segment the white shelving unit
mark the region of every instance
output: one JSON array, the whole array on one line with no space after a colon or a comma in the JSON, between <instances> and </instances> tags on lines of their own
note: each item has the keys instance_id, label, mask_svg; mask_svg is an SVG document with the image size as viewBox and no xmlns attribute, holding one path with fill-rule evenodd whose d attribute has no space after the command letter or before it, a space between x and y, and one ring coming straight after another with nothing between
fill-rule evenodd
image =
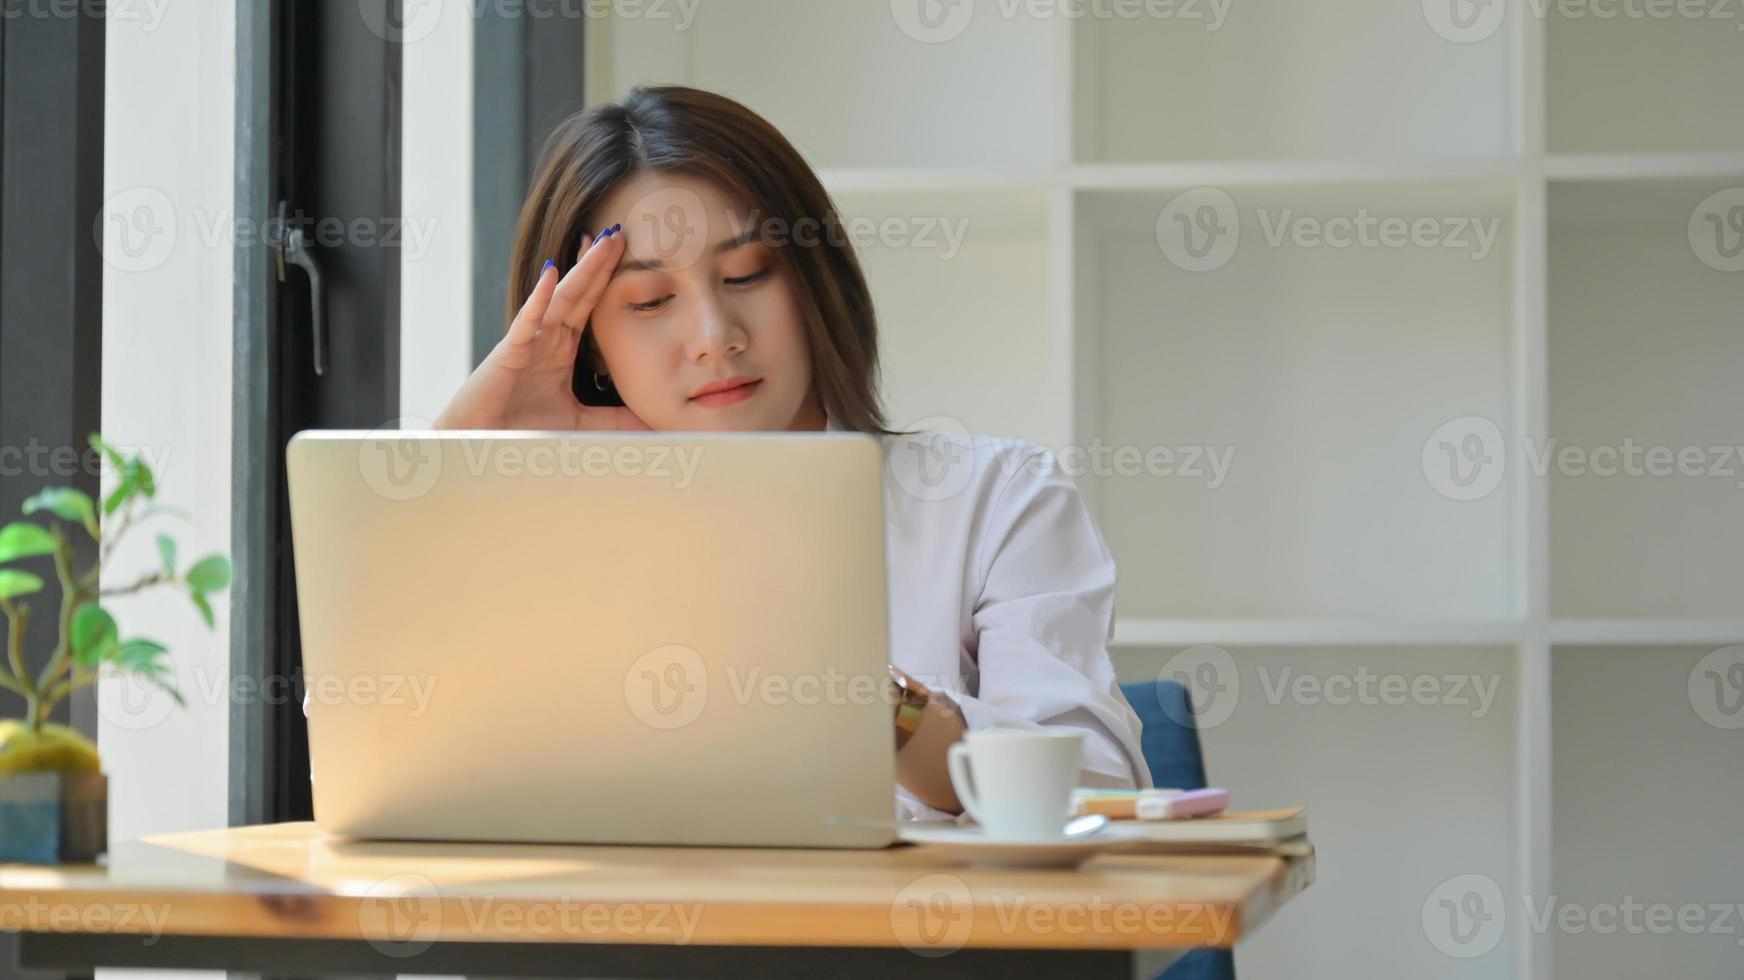
<instances>
[{"instance_id":1,"label":"white shelving unit","mask_svg":"<svg viewBox=\"0 0 1744 980\"><path fill-rule=\"evenodd\" d=\"M1744 477L1621 478L1532 471L1545 446L1738 444L1744 336L1743 220L1744 189L1744 22L1580 17L1558 4L1485 4L1479 22L1432 22L1434 5L1413 0L1267 1L1229 5L1219 25L1200 19L1037 16L1060 8L978 1L966 23L902 24L891 3L704 3L687 31L654 19L606 21L593 37L589 98L616 96L638 82L681 82L726 92L768 116L808 155L847 215L969 223L960 249L872 248L863 253L886 339L886 400L899 426L941 416L1053 447L1234 448L1225 477L1087 475L1080 481L1122 570L1114 655L1125 680L1156 677L1182 650L1221 647L1241 682L1239 706L1204 734L1210 771L1245 804L1310 803L1325 870L1308 900L1271 923L1237 954L1249 976L1587 976L1616 945L1527 929L1521 903L1579 887L1596 903L1679 883L1615 855L1639 846L1638 823L1591 813L1614 787L1650 774L1667 791L1716 800L1744 781L1740 736L1702 723L1681 693L1700 654L1744 639ZM1345 706L1275 695L1285 673L1322 680L1368 674L1499 679L1492 708ZM1425 935L1421 906L1440 881L1485 874L1506 897L1508 929L1494 947L1472 958L1449 957ZM1606 706L1616 701L1633 731L1692 731L1706 768L1622 752L1601 759ZM1472 457L1466 418L1485 420L1501 442L1499 482L1475 500L1431 471ZM1714 824L1693 823L1653 843L1674 870L1736 846ZM1432 224L1420 241L1337 247L1326 238L1362 216ZM1696 941L1653 945L1657 973L1702 975L1715 950Z\"/></svg>"}]
</instances>

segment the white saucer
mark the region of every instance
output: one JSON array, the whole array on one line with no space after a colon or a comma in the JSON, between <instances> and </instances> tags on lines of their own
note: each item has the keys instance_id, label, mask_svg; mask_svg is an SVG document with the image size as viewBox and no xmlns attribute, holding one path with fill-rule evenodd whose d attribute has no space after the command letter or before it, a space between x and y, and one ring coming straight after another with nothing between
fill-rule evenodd
<instances>
[{"instance_id":1,"label":"white saucer","mask_svg":"<svg viewBox=\"0 0 1744 980\"><path fill-rule=\"evenodd\" d=\"M1129 844L1130 840L1108 833L1106 827L1099 831L1072 838L1062 836L1049 838L989 838L981 827L969 826L911 825L898 830L899 838L909 843L936 848L948 857L963 863L1003 867L1074 867L1098 853Z\"/></svg>"}]
</instances>

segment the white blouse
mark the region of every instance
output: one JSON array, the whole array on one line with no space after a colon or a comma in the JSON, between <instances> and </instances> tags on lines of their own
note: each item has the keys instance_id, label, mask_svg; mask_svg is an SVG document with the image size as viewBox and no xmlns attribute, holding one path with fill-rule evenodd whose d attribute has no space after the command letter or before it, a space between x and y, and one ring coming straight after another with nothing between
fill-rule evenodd
<instances>
[{"instance_id":1,"label":"white blouse","mask_svg":"<svg viewBox=\"0 0 1744 980\"><path fill-rule=\"evenodd\" d=\"M1116 578L1115 563L1076 486L1047 449L1017 440L970 435L930 434L884 437L886 536L892 658L896 665L930 688L944 690L961 708L968 728L1024 728L1079 731L1085 734L1080 786L1149 787L1152 782L1140 748L1140 721L1122 694L1107 649L1113 626ZM898 819L950 819L897 786Z\"/></svg>"},{"instance_id":2,"label":"white blouse","mask_svg":"<svg viewBox=\"0 0 1744 980\"><path fill-rule=\"evenodd\" d=\"M910 436L882 436L891 658L895 665L931 689L945 692L962 710L968 729L1025 728L1083 732L1081 786L1148 787L1152 783L1140 748L1140 721L1122 694L1107 650L1113 627L1116 578L1115 563L1074 482L1047 449L1014 439L930 433ZM897 819L953 819L896 786ZM830 431L844 430L828 419Z\"/></svg>"}]
</instances>

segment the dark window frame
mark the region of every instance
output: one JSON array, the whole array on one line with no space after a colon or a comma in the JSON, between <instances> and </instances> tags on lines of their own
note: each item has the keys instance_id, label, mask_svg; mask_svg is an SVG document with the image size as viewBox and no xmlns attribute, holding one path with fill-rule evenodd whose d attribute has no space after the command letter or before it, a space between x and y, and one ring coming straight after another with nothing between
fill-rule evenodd
<instances>
[{"instance_id":1,"label":"dark window frame","mask_svg":"<svg viewBox=\"0 0 1744 980\"><path fill-rule=\"evenodd\" d=\"M28 466L30 448L83 450L101 422L102 264L97 222L103 207L105 24L98 13L82 7L69 16L0 18L0 445L20 471L0 475L0 525L21 518L21 502L46 485L72 486L98 498L98 471L78 465L71 476L55 473L52 457L41 472ZM27 649L39 651L54 644L58 624L52 612L60 602L59 584L51 579L31 603L36 611L25 638ZM87 686L56 706L50 717L97 740L96 688ZM0 980L16 977L16 935L0 933ZM73 534L74 559L81 567L95 558L95 546L81 533ZM0 690L0 712L13 717L24 711L23 699Z\"/></svg>"},{"instance_id":2,"label":"dark window frame","mask_svg":"<svg viewBox=\"0 0 1744 980\"><path fill-rule=\"evenodd\" d=\"M19 519L22 501L46 486L72 486L97 499L100 474L88 465L88 438L101 424L102 261L98 220L103 208L105 23L99 14L83 7L67 16L0 18L0 444L23 470L0 479L0 524ZM36 611L25 635L27 650L53 646L58 625L52 612L59 604L59 584L52 580L30 603ZM72 724L94 741L97 731L95 688L85 686L55 709L54 720ZM94 559L96 547L80 532L72 536L75 565ZM0 690L7 715L22 711L22 699ZM72 475L61 472L68 447L80 455ZM30 467L32 449L62 456L38 455L39 469Z\"/></svg>"},{"instance_id":3,"label":"dark window frame","mask_svg":"<svg viewBox=\"0 0 1744 980\"><path fill-rule=\"evenodd\" d=\"M284 335L297 336L300 316L285 296L303 281L279 283L274 247L239 248L235 256L232 557L237 571L231 593L231 678L251 680L259 691L294 689L293 703L275 705L258 698L230 705L229 818L233 826L306 816L307 740L300 705L302 683L287 534L282 531L284 416L302 410L296 392L286 390ZM505 282L513 231L531 166L546 135L562 119L582 106L586 17L531 18L489 3L476 10L474 24L473 364L482 359L502 336ZM282 64L285 5L303 0L254 0L237 6L236 215L266 227L288 183L291 156L278 138L286 105L287 77L299 66ZM345 144L357 198L377 203L379 216L398 214L400 61L398 41L381 39L378 74L363 88L349 87L348 100L368 99L386 123L377 142L371 130ZM399 322L398 253L384 266L351 277L355 291L377 291L375 310L388 334L377 351L386 356L361 382L362 391L327 394L349 407L324 416L351 420L343 427L371 427L398 416ZM325 73L357 56L356 43L371 44L360 18L338 39L327 29L294 57L319 63ZM401 0L369 0L383 5L386 24L402 24ZM328 307L336 357L346 328ZM330 183L336 171L329 150L324 175Z\"/></svg>"}]
</instances>

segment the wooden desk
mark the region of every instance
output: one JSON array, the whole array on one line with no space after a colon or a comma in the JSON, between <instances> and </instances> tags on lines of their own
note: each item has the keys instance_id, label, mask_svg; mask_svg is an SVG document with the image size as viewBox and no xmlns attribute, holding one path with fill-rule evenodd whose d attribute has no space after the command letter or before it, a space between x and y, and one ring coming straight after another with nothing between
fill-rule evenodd
<instances>
[{"instance_id":1,"label":"wooden desk","mask_svg":"<svg viewBox=\"0 0 1744 980\"><path fill-rule=\"evenodd\" d=\"M1303 844L1295 855L1171 856L1135 853L1105 854L1072 871L991 870L954 866L926 846L860 851L361 842L328 837L306 822L156 836L115 845L105 866L43 867L0 865L0 930L18 932L21 967L84 974L97 966L241 970L271 974L408 973L642 977L795 975L941 977L1014 970L1019 974L1130 978L1136 951L1234 945L1313 881L1313 850Z\"/></svg>"}]
</instances>

